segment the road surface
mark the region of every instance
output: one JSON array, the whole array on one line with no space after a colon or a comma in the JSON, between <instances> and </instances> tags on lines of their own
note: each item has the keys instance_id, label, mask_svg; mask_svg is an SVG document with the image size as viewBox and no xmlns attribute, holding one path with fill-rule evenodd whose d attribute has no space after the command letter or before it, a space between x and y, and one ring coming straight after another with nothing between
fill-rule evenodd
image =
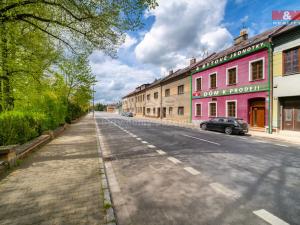
<instances>
[{"instance_id":1,"label":"road surface","mask_svg":"<svg viewBox=\"0 0 300 225\"><path fill-rule=\"evenodd\" d=\"M114 114L96 113L96 119L100 132L105 161L118 221L120 225L135 224L160 225L176 224L233 225L300 224L300 146L269 139L263 139L247 136L227 135L220 133L166 125L144 121L140 119L121 117Z\"/></svg>"}]
</instances>

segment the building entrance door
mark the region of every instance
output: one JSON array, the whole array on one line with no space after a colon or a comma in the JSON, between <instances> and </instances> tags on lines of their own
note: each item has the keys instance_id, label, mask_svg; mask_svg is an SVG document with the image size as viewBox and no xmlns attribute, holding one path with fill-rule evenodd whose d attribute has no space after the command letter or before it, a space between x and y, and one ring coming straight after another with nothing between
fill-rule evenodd
<instances>
[{"instance_id":1,"label":"building entrance door","mask_svg":"<svg viewBox=\"0 0 300 225\"><path fill-rule=\"evenodd\" d=\"M288 98L283 102L282 119L282 125L284 130L300 131L300 98L298 99L292 98Z\"/></svg>"},{"instance_id":2,"label":"building entrance door","mask_svg":"<svg viewBox=\"0 0 300 225\"><path fill-rule=\"evenodd\" d=\"M263 128L265 127L265 102L264 98L263 100L257 99L258 100L253 99L255 100L250 101L250 108L249 112L250 118L250 124L252 127L256 127Z\"/></svg>"},{"instance_id":3,"label":"building entrance door","mask_svg":"<svg viewBox=\"0 0 300 225\"><path fill-rule=\"evenodd\" d=\"M165 118L166 116L166 106L165 108L164 106L163 111L162 117Z\"/></svg>"},{"instance_id":4,"label":"building entrance door","mask_svg":"<svg viewBox=\"0 0 300 225\"><path fill-rule=\"evenodd\" d=\"M160 118L160 112L161 114L160 109L160 108L158 108L158 118Z\"/></svg>"}]
</instances>

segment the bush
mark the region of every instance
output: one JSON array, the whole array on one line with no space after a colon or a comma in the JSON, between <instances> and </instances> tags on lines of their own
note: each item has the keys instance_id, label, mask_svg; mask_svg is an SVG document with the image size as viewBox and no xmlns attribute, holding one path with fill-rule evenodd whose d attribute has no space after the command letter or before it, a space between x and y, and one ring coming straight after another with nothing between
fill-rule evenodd
<instances>
[{"instance_id":1,"label":"bush","mask_svg":"<svg viewBox=\"0 0 300 225\"><path fill-rule=\"evenodd\" d=\"M80 117L85 113L80 106L71 102L69 102L68 106L68 110L67 115L65 119L65 120L67 123L71 123L71 121L76 119Z\"/></svg>"},{"instance_id":2,"label":"bush","mask_svg":"<svg viewBox=\"0 0 300 225\"><path fill-rule=\"evenodd\" d=\"M30 112L8 111L0 113L0 146L3 145L22 144L38 136L46 129L43 125L46 121L45 115L41 113Z\"/></svg>"}]
</instances>

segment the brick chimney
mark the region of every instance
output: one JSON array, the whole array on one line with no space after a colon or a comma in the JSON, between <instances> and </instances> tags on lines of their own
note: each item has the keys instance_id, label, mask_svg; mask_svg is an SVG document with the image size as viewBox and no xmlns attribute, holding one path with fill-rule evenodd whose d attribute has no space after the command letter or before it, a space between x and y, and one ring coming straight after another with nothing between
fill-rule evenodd
<instances>
[{"instance_id":1,"label":"brick chimney","mask_svg":"<svg viewBox=\"0 0 300 225\"><path fill-rule=\"evenodd\" d=\"M170 70L169 73L169 75L172 75L173 74L173 70Z\"/></svg>"},{"instance_id":2,"label":"brick chimney","mask_svg":"<svg viewBox=\"0 0 300 225\"><path fill-rule=\"evenodd\" d=\"M248 33L247 29L243 29L240 31L240 35L234 39L234 44L237 45L244 41L248 39Z\"/></svg>"},{"instance_id":3,"label":"brick chimney","mask_svg":"<svg viewBox=\"0 0 300 225\"><path fill-rule=\"evenodd\" d=\"M190 65L192 65L196 63L196 57L195 59L194 57L190 59Z\"/></svg>"}]
</instances>

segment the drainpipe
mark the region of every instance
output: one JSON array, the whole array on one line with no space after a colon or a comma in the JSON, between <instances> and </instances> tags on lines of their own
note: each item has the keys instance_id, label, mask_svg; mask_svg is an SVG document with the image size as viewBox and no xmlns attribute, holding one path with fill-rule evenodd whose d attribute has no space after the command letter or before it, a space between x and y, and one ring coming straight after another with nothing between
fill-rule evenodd
<instances>
[{"instance_id":1,"label":"drainpipe","mask_svg":"<svg viewBox=\"0 0 300 225\"><path fill-rule=\"evenodd\" d=\"M189 122L192 123L192 70L190 73L190 111Z\"/></svg>"},{"instance_id":2,"label":"drainpipe","mask_svg":"<svg viewBox=\"0 0 300 225\"><path fill-rule=\"evenodd\" d=\"M272 134L272 130L273 124L272 125L273 111L273 56L272 38L270 36L269 40L268 49L268 78L269 98L268 105L269 103L269 107L268 124L268 133L271 134Z\"/></svg>"},{"instance_id":3,"label":"drainpipe","mask_svg":"<svg viewBox=\"0 0 300 225\"><path fill-rule=\"evenodd\" d=\"M162 102L162 84L160 84L160 96L161 94L160 99L160 118L162 121L163 116L162 118L163 113Z\"/></svg>"}]
</instances>

